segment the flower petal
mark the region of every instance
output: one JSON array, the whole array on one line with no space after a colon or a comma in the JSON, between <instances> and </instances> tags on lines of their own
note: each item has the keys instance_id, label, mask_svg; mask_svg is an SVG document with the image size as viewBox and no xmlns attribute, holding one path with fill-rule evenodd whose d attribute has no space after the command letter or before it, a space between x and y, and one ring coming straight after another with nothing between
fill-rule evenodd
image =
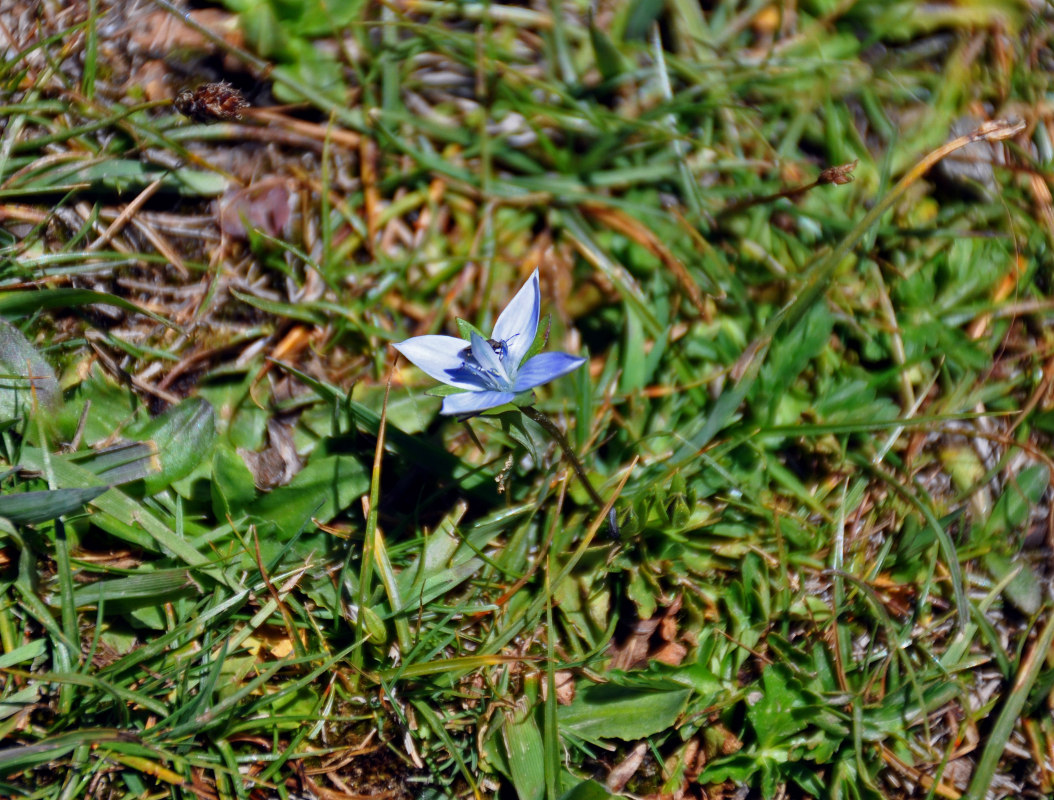
<instances>
[{"instance_id":1,"label":"flower petal","mask_svg":"<svg viewBox=\"0 0 1054 800\"><path fill-rule=\"evenodd\" d=\"M517 393L525 391L571 372L584 364L587 359L560 352L543 352L534 356L523 365L515 377L514 388Z\"/></svg>"},{"instance_id":2,"label":"flower petal","mask_svg":"<svg viewBox=\"0 0 1054 800\"><path fill-rule=\"evenodd\" d=\"M506 343L508 350L507 362L511 365L508 371L514 373L533 343L537 332L540 313L540 292L538 272L536 269L528 280L503 310L496 321L493 332L493 338Z\"/></svg>"},{"instance_id":3,"label":"flower petal","mask_svg":"<svg viewBox=\"0 0 1054 800\"><path fill-rule=\"evenodd\" d=\"M508 390L511 386L511 382L499 356L487 341L474 331L471 334L471 345L472 355L476 363L488 374L480 377L485 383L489 377L493 379L486 388L496 390Z\"/></svg>"},{"instance_id":4,"label":"flower petal","mask_svg":"<svg viewBox=\"0 0 1054 800\"><path fill-rule=\"evenodd\" d=\"M465 358L461 353L469 346L463 339L439 335L425 335L408 339L393 345L397 351L431 377L446 384L471 390L479 390L486 387L479 374L464 367Z\"/></svg>"},{"instance_id":5,"label":"flower petal","mask_svg":"<svg viewBox=\"0 0 1054 800\"><path fill-rule=\"evenodd\" d=\"M452 415L473 414L511 402L515 396L513 392L475 391L449 395L444 398L441 411L445 415Z\"/></svg>"}]
</instances>

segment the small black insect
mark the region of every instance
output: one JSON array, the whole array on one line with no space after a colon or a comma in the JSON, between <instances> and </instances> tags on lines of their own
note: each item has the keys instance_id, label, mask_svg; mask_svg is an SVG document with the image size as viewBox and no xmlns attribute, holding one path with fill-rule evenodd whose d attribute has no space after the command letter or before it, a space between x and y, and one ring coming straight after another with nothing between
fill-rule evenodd
<instances>
[{"instance_id":1,"label":"small black insect","mask_svg":"<svg viewBox=\"0 0 1054 800\"><path fill-rule=\"evenodd\" d=\"M487 343L499 357L499 359L504 359L508 353L508 349L507 342L502 340L486 339ZM465 360L471 359L475 361L477 360L473 354L471 346L463 348L459 353L459 357Z\"/></svg>"},{"instance_id":2,"label":"small black insect","mask_svg":"<svg viewBox=\"0 0 1054 800\"><path fill-rule=\"evenodd\" d=\"M199 123L208 123L220 121L234 121L241 118L242 112L249 104L240 92L227 82L222 81L203 84L192 90L186 90L179 93L173 102L176 109L186 116Z\"/></svg>"}]
</instances>

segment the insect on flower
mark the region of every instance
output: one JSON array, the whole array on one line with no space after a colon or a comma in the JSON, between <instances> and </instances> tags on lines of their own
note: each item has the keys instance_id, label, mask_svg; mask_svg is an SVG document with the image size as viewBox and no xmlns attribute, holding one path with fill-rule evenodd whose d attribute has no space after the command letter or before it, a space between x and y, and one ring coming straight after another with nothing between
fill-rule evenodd
<instances>
[{"instance_id":1,"label":"insect on flower","mask_svg":"<svg viewBox=\"0 0 1054 800\"><path fill-rule=\"evenodd\" d=\"M400 353L434 379L465 391L444 397L441 413L448 415L470 415L508 403L535 387L567 374L585 363L585 359L560 352L543 352L527 357L537 335L540 313L540 290L537 269L497 318L491 338L485 338L473 331L468 346L463 339L440 335L428 335L411 338L393 345Z\"/></svg>"},{"instance_id":2,"label":"insect on flower","mask_svg":"<svg viewBox=\"0 0 1054 800\"><path fill-rule=\"evenodd\" d=\"M507 357L508 349L506 342L493 339L487 339L486 342L492 349L501 358ZM466 347L460 352L460 356L465 359L474 359L471 346Z\"/></svg>"}]
</instances>

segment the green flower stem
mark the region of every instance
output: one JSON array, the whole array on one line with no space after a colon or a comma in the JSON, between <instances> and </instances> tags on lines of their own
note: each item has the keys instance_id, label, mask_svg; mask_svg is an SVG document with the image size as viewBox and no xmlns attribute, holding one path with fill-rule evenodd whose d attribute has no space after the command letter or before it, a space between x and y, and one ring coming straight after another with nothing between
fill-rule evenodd
<instances>
[{"instance_id":1,"label":"green flower stem","mask_svg":"<svg viewBox=\"0 0 1054 800\"><path fill-rule=\"evenodd\" d=\"M593 486L569 441L559 426L543 413L531 406L520 406L523 413L543 428L557 441L580 481L595 504L601 510L605 507L606 503ZM620 534L613 505L608 514L608 522L612 538L618 538Z\"/></svg>"}]
</instances>

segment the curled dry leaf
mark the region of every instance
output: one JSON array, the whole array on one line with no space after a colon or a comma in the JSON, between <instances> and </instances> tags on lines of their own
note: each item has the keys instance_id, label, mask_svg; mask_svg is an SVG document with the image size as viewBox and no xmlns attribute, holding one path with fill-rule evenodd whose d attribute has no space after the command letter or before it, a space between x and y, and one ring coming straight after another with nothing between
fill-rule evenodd
<instances>
[{"instance_id":1,"label":"curled dry leaf","mask_svg":"<svg viewBox=\"0 0 1054 800\"><path fill-rule=\"evenodd\" d=\"M273 177L259 181L226 196L219 201L219 225L224 235L237 239L247 240L249 230L258 230L269 236L281 238L288 234L294 206L297 196L293 182L285 178Z\"/></svg>"},{"instance_id":2,"label":"curled dry leaf","mask_svg":"<svg viewBox=\"0 0 1054 800\"><path fill-rule=\"evenodd\" d=\"M576 693L576 689L573 672L569 670L557 670L554 675L554 679L557 703L564 706L569 705L573 702ZM541 685L543 700L548 696L548 681L542 680Z\"/></svg>"},{"instance_id":3,"label":"curled dry leaf","mask_svg":"<svg viewBox=\"0 0 1054 800\"><path fill-rule=\"evenodd\" d=\"M611 647L611 668L625 670L644 667L653 660L673 666L679 665L688 653L688 648L679 640L684 638L676 618L682 604L681 597L676 597L668 607L659 610L647 620L641 620L636 623L631 634L620 645Z\"/></svg>"},{"instance_id":4,"label":"curled dry leaf","mask_svg":"<svg viewBox=\"0 0 1054 800\"><path fill-rule=\"evenodd\" d=\"M291 423L276 419L272 419L267 422L268 446L262 452L254 452L241 448L237 451L252 474L255 486L261 490L268 490L288 484L302 468L302 462L296 450Z\"/></svg>"},{"instance_id":5,"label":"curled dry leaf","mask_svg":"<svg viewBox=\"0 0 1054 800\"><path fill-rule=\"evenodd\" d=\"M133 45L149 54L162 57L176 51L205 54L216 52L216 44L190 26L181 18L163 10L156 10L144 19L138 19L137 24L129 25L130 40ZM238 16L219 9L195 9L187 12L187 16L198 24L222 36L231 45L242 46L244 41L238 26Z\"/></svg>"},{"instance_id":6,"label":"curled dry leaf","mask_svg":"<svg viewBox=\"0 0 1054 800\"><path fill-rule=\"evenodd\" d=\"M647 752L647 742L638 742L630 751L621 762L612 768L605 782L605 786L610 792L617 793L621 792L631 778L635 775Z\"/></svg>"}]
</instances>

